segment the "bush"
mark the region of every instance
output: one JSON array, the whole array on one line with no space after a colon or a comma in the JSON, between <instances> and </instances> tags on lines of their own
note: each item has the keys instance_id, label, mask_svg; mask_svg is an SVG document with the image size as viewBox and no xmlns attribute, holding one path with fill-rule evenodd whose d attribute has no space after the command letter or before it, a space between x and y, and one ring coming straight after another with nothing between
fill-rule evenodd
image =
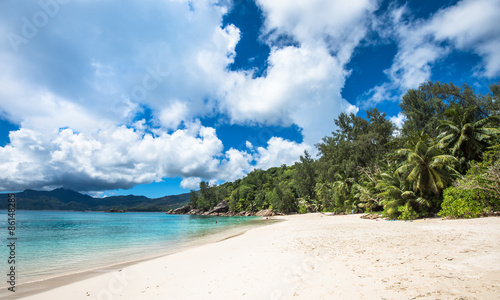
<instances>
[{"instance_id":1,"label":"bush","mask_svg":"<svg viewBox=\"0 0 500 300\"><path fill-rule=\"evenodd\" d=\"M307 209L306 206L302 205L300 205L298 209L298 211L300 214L304 214L307 213Z\"/></svg>"},{"instance_id":2,"label":"bush","mask_svg":"<svg viewBox=\"0 0 500 300\"><path fill-rule=\"evenodd\" d=\"M398 211L400 214L398 218L400 220L414 220L420 217L420 216L411 206L403 205L405 206L400 206L398 207Z\"/></svg>"},{"instance_id":3,"label":"bush","mask_svg":"<svg viewBox=\"0 0 500 300\"><path fill-rule=\"evenodd\" d=\"M455 187L449 187L443 192L444 199L441 205L441 211L437 214L442 217L463 218L476 218L491 210L491 208L488 204L488 200L491 196L488 192L480 190L466 190Z\"/></svg>"}]
</instances>

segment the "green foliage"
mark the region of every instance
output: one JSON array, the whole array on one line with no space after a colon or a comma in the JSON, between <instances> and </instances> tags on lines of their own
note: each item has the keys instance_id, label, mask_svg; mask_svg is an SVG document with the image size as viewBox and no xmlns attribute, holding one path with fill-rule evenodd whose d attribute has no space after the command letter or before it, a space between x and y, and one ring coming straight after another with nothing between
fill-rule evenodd
<instances>
[{"instance_id":1,"label":"green foliage","mask_svg":"<svg viewBox=\"0 0 500 300\"><path fill-rule=\"evenodd\" d=\"M199 191L191 193L191 203L202 210L210 209L222 200L227 200L231 211L257 211L261 209L271 208L279 212L306 212L309 206L319 210L339 212L382 211L388 218L408 220L435 213L442 207L443 190L454 191L448 187L454 184L467 193L482 193L489 196L479 204L464 200L463 195L447 191L446 210L453 215L471 215L466 210L476 213L486 207L500 208L500 167L499 163L500 133L498 126L500 122L500 88L498 84L490 86L490 92L486 95L475 94L471 87L465 84L460 87L450 84L428 82L415 89L410 89L400 102L401 110L406 118L401 130L397 130L386 114L375 109L366 111L366 119L352 114L341 113L334 121L337 129L318 144L319 157L316 161L306 151L292 167L284 165L266 170L256 169L241 179L214 187L202 181ZM454 202L452 198L455 194L461 197ZM493 154L482 155L489 148ZM451 212L455 205L460 212ZM468 175L456 181L463 173Z\"/></svg>"},{"instance_id":2,"label":"green foliage","mask_svg":"<svg viewBox=\"0 0 500 300\"><path fill-rule=\"evenodd\" d=\"M335 206L333 201L334 199L334 188L332 183L322 182L316 184L315 191L317 196L317 200L322 211L333 211L334 207Z\"/></svg>"},{"instance_id":3,"label":"green foliage","mask_svg":"<svg viewBox=\"0 0 500 300\"><path fill-rule=\"evenodd\" d=\"M442 217L463 218L475 218L480 216L484 213L492 209L485 200L491 196L487 192L479 190L465 190L454 187L449 187L444 192L444 199L441 206L442 210L437 214Z\"/></svg>"},{"instance_id":4,"label":"green foliage","mask_svg":"<svg viewBox=\"0 0 500 300\"><path fill-rule=\"evenodd\" d=\"M443 189L447 187L452 180L459 173L454 169L454 165L457 161L454 156L443 154L441 148L441 144L435 142L426 134L422 130L419 133L410 137L404 148L398 150L397 153L400 155L406 156L406 160L404 164L396 170L397 173L406 176L406 180L413 185L413 190L423 196L432 193L438 196Z\"/></svg>"},{"instance_id":5,"label":"green foliage","mask_svg":"<svg viewBox=\"0 0 500 300\"><path fill-rule=\"evenodd\" d=\"M315 193L314 189L316 184L316 177L314 165L314 161L307 151L305 151L304 156L300 156L300 162L295 163L295 170L294 177L296 185L297 191L299 197L303 197L307 196L310 198L315 198Z\"/></svg>"},{"instance_id":6,"label":"green foliage","mask_svg":"<svg viewBox=\"0 0 500 300\"><path fill-rule=\"evenodd\" d=\"M384 164L381 170L377 177L377 184L376 188L381 192L377 195L380 197L380 204L383 205L384 213L388 218L393 219L400 218L402 215L402 211L401 207L404 207L404 212L408 215L414 208L420 211L428 208L432 205L427 199L415 193L411 188L411 182L407 181L405 177L400 175L397 171L396 165Z\"/></svg>"},{"instance_id":7,"label":"green foliage","mask_svg":"<svg viewBox=\"0 0 500 300\"><path fill-rule=\"evenodd\" d=\"M491 196L486 200L496 209L500 209L500 149L484 153L482 162L472 162L471 167L463 178L457 181L457 185L460 189L467 190L479 190L487 192Z\"/></svg>"},{"instance_id":8,"label":"green foliage","mask_svg":"<svg viewBox=\"0 0 500 300\"><path fill-rule=\"evenodd\" d=\"M232 191L228 204L230 212L231 211L238 212L242 210L240 209L239 204L239 189L236 189Z\"/></svg>"},{"instance_id":9,"label":"green foliage","mask_svg":"<svg viewBox=\"0 0 500 300\"><path fill-rule=\"evenodd\" d=\"M335 132L333 132L331 137L325 137L322 143L317 145L319 151L321 156L317 162L320 179L331 182L336 181L335 176L341 172L345 173L348 177L355 178L359 175L358 168L370 167L382 160L383 156L392 149L387 145L391 141L395 128L394 124L386 119L386 114L374 109L367 111L367 120L363 118L356 116L352 113L348 115L344 113L340 114L335 123L339 129Z\"/></svg>"},{"instance_id":10,"label":"green foliage","mask_svg":"<svg viewBox=\"0 0 500 300\"><path fill-rule=\"evenodd\" d=\"M203 210L210 210L218 204L218 199L217 195L219 188L216 186L210 186L210 184L202 180L199 185L200 189L198 193L192 192L190 196L190 204L192 201L192 207L194 207Z\"/></svg>"},{"instance_id":11,"label":"green foliage","mask_svg":"<svg viewBox=\"0 0 500 300\"><path fill-rule=\"evenodd\" d=\"M379 210L382 204L381 202L382 198L377 195L380 193L380 188L377 187L380 176L381 171L379 165L374 168L360 168L361 175L358 182L354 184L351 191L353 198L357 200L359 209L364 209L365 212L370 212Z\"/></svg>"},{"instance_id":12,"label":"green foliage","mask_svg":"<svg viewBox=\"0 0 500 300\"><path fill-rule=\"evenodd\" d=\"M400 104L401 110L407 119L404 124L402 130L403 135L408 136L417 131L423 131L433 137L437 137L440 132L438 128L441 123L440 121L445 119L444 114L449 108L456 107L467 108L471 106L477 107L478 111L474 116L476 120L498 114L499 110L499 104L494 101L498 98L498 85L492 85L490 88L491 93L485 96L474 94L473 90L469 85L463 84L461 88L450 83L428 82L420 85L418 89L411 89L404 95Z\"/></svg>"},{"instance_id":13,"label":"green foliage","mask_svg":"<svg viewBox=\"0 0 500 300\"><path fill-rule=\"evenodd\" d=\"M465 168L465 162L479 159L481 154L490 144L490 142L494 136L500 134L499 130L491 125L499 121L499 116L492 116L480 119L476 116L480 115L479 108L475 106L464 107L456 106L445 111L446 120L439 120L440 124L438 128L444 130L438 137L441 143L450 149L451 154L462 160L462 168Z\"/></svg>"},{"instance_id":14,"label":"green foliage","mask_svg":"<svg viewBox=\"0 0 500 300\"><path fill-rule=\"evenodd\" d=\"M398 217L399 220L414 220L420 217L420 215L414 210L412 206L410 206L404 205L406 206L402 206L398 207L398 213L400 214Z\"/></svg>"},{"instance_id":15,"label":"green foliage","mask_svg":"<svg viewBox=\"0 0 500 300\"><path fill-rule=\"evenodd\" d=\"M193 208L197 208L198 206L198 193L196 191L192 190L190 192L190 198L189 205Z\"/></svg>"},{"instance_id":16,"label":"green foliage","mask_svg":"<svg viewBox=\"0 0 500 300\"><path fill-rule=\"evenodd\" d=\"M456 94L460 92L459 88L453 85L449 85L437 83L428 82L423 84L417 89L411 89L404 95L400 104L401 112L405 115L406 120L402 128L403 135L408 136L415 132L422 131L432 136L436 136L438 133L437 128L444 112L448 107L444 100L450 98L452 94Z\"/></svg>"},{"instance_id":17,"label":"green foliage","mask_svg":"<svg viewBox=\"0 0 500 300\"><path fill-rule=\"evenodd\" d=\"M297 205L294 196L290 187L283 183L277 185L274 190L272 194L271 203L274 208L280 212L290 212L297 211Z\"/></svg>"}]
</instances>

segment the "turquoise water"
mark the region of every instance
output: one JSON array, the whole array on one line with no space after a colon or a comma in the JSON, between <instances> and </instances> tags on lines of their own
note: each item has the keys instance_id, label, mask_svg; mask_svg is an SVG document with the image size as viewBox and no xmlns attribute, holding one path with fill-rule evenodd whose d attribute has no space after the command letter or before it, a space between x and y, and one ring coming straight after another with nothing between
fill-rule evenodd
<instances>
[{"instance_id":1,"label":"turquoise water","mask_svg":"<svg viewBox=\"0 0 500 300\"><path fill-rule=\"evenodd\" d=\"M152 257L168 253L210 234L257 223L261 219L254 217L214 217L179 215L167 215L163 213L118 213L43 211L16 211L16 255L17 285L57 276L74 273L119 263ZM0 209L0 239L2 243L0 250L0 274L4 274L9 268L7 258L9 254L8 244L7 211ZM0 286L6 286L5 280L0 280Z\"/></svg>"}]
</instances>

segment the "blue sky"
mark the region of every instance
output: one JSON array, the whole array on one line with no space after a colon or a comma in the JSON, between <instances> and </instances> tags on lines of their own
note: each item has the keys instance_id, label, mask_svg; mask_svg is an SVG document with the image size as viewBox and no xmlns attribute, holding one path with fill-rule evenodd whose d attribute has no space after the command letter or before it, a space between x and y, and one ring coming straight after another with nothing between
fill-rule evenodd
<instances>
[{"instance_id":1,"label":"blue sky","mask_svg":"<svg viewBox=\"0 0 500 300\"><path fill-rule=\"evenodd\" d=\"M500 0L427 1L325 0L219 0L120 1L58 0L24 1L6 0L0 3L0 191L65 187L98 196L133 194L157 197L185 192L196 187L201 179L216 183L238 179L254 169L294 163L305 150L316 154L315 144L335 130L333 121L341 112L352 112L364 117L366 110L375 107L383 111L398 125L403 119L398 104L405 91L429 80L460 84L467 82L478 92L487 93L489 84L500 82Z\"/></svg>"}]
</instances>

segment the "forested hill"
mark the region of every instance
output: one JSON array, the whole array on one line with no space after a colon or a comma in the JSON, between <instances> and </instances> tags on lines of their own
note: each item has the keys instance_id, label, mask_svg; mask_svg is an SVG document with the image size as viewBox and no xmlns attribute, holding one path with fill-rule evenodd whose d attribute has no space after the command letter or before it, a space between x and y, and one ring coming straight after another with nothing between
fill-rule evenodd
<instances>
[{"instance_id":1,"label":"forested hill","mask_svg":"<svg viewBox=\"0 0 500 300\"><path fill-rule=\"evenodd\" d=\"M26 190L16 194L16 209L39 210L84 210L103 211L113 209L129 211L165 211L185 205L189 200L189 194L184 194L169 196L153 199L142 196L126 195L128 196L114 196L103 198L96 198L67 189L60 188L50 191L44 191ZM8 194L0 194L0 209L6 209Z\"/></svg>"},{"instance_id":2,"label":"forested hill","mask_svg":"<svg viewBox=\"0 0 500 300\"><path fill-rule=\"evenodd\" d=\"M306 152L295 165L254 171L241 179L214 187L202 181L199 191L191 191L190 207L204 211L209 210L224 199L232 212L255 211L268 208L280 212L304 212L313 210L332 211L339 213L366 212L377 212L391 219L412 219L439 214L444 217L475 217L500 211L500 86L496 84L490 86L490 92L485 95L475 93L469 85L458 86L436 82L426 82L417 89L409 89L400 101L402 124L395 124L382 112L376 109L366 110L366 118L351 114L342 113L333 121L337 129L317 145L319 156L315 159Z\"/></svg>"}]
</instances>

